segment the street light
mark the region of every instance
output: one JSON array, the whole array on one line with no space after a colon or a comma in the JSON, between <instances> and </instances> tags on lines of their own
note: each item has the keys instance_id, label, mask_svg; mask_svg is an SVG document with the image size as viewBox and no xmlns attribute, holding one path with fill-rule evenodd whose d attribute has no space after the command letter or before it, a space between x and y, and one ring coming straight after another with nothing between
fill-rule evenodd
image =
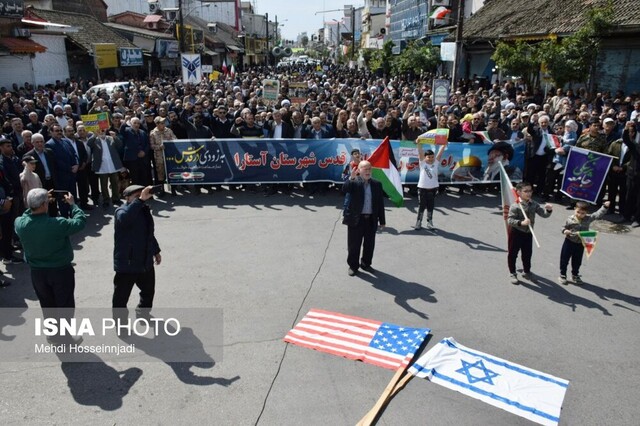
<instances>
[{"instance_id":1,"label":"street light","mask_svg":"<svg viewBox=\"0 0 640 426\"><path fill-rule=\"evenodd\" d=\"M350 9L351 13L351 22L352 44L352 48L350 54L350 59L353 60L356 47L355 40L355 8L353 5L349 8L336 9L330 10L317 11L313 14L316 15L322 13L341 11L344 12Z\"/></svg>"}]
</instances>

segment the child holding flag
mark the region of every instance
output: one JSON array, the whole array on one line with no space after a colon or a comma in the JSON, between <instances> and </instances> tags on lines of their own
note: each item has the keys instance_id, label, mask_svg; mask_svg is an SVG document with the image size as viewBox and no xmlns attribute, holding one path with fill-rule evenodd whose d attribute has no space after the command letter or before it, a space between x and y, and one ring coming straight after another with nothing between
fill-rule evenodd
<instances>
[{"instance_id":1,"label":"child holding flag","mask_svg":"<svg viewBox=\"0 0 640 426\"><path fill-rule=\"evenodd\" d=\"M582 231L588 231L591 223L596 220L602 218L606 213L610 205L610 201L605 202L601 208L591 215L587 214L588 203L580 201L575 204L574 214L567 219L563 228L563 232L565 239L561 250L560 263L560 276L559 280L561 284L568 285L567 275L566 274L569 261L571 258L572 278L573 283L580 286L583 282L579 274L580 268L584 251L584 247L579 233Z\"/></svg>"},{"instance_id":2,"label":"child holding flag","mask_svg":"<svg viewBox=\"0 0 640 426\"><path fill-rule=\"evenodd\" d=\"M508 265L510 273L510 282L515 285L519 284L516 271L516 260L519 252L522 251L523 274L523 278L527 279L531 279L532 235L532 230L534 226L536 213L545 218L550 216L552 212L553 206L547 203L544 207L532 199L533 188L531 184L527 182L521 182L516 185L517 201L510 206L507 221L510 228L508 238Z\"/></svg>"},{"instance_id":3,"label":"child holding flag","mask_svg":"<svg viewBox=\"0 0 640 426\"><path fill-rule=\"evenodd\" d=\"M417 219L415 227L416 231L422 229L422 222L425 209L427 210L427 229L431 230L434 229L432 218L435 205L435 197L439 188L438 173L438 164L440 161L446 145L441 145L436 156L431 149L424 151L421 143L416 138L415 142L418 147L420 170L418 185L419 206Z\"/></svg>"}]
</instances>

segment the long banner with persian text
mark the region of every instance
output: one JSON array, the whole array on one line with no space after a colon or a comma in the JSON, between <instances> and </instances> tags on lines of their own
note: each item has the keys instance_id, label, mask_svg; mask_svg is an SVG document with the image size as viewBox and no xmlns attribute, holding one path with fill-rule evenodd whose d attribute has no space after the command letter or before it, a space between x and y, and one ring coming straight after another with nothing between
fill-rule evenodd
<instances>
[{"instance_id":1,"label":"long banner with persian text","mask_svg":"<svg viewBox=\"0 0 640 426\"><path fill-rule=\"evenodd\" d=\"M351 160L351 151L358 148L366 159L380 144L380 140L340 139L308 140L304 139L219 139L215 140L185 140L164 142L166 167L170 184L281 183L316 182L343 183L343 171ZM524 167L524 143L509 144L502 142L495 144L448 143L442 157L439 169L439 181L444 184L466 184L499 182L499 160L503 163L513 181L521 180ZM391 141L395 159L404 184L414 184L418 182L420 168L416 144L409 141ZM424 150L431 149L437 152L438 146L423 145Z\"/></svg>"}]
</instances>

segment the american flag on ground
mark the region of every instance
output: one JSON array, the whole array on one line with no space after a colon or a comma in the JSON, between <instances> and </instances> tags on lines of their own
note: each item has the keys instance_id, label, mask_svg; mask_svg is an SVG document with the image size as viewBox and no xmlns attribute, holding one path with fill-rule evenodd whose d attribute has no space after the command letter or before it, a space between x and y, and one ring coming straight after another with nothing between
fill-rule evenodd
<instances>
[{"instance_id":1,"label":"american flag on ground","mask_svg":"<svg viewBox=\"0 0 640 426\"><path fill-rule=\"evenodd\" d=\"M424 340L431 331L427 328L411 328L327 311L312 309L307 314L284 338L286 342L324 352L345 357L349 359L358 360L381 367L395 370L409 363Z\"/></svg>"}]
</instances>

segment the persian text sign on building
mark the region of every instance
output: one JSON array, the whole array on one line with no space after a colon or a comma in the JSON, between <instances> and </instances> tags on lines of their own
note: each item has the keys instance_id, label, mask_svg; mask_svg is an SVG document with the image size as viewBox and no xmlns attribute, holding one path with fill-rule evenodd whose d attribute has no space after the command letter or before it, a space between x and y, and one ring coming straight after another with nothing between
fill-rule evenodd
<instances>
[{"instance_id":1,"label":"persian text sign on building","mask_svg":"<svg viewBox=\"0 0 640 426\"><path fill-rule=\"evenodd\" d=\"M118 57L116 45L113 43L97 43L93 45L94 49L94 55L96 67L99 69L112 68L118 67Z\"/></svg>"},{"instance_id":2,"label":"persian text sign on building","mask_svg":"<svg viewBox=\"0 0 640 426\"><path fill-rule=\"evenodd\" d=\"M136 48L119 48L120 66L124 67L135 66L143 66L143 56L142 49Z\"/></svg>"}]
</instances>

